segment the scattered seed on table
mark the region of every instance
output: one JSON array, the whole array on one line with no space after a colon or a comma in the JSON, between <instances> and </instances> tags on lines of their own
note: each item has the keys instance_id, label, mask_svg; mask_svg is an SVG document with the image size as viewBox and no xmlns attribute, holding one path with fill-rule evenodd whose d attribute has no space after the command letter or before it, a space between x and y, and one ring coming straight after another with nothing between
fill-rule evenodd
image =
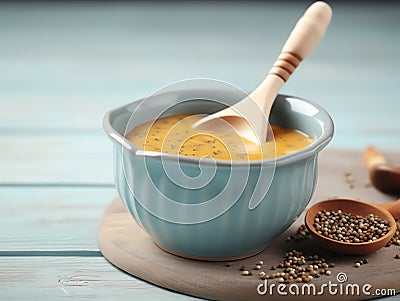
<instances>
[{"instance_id":1,"label":"scattered seed on table","mask_svg":"<svg viewBox=\"0 0 400 301\"><path fill-rule=\"evenodd\" d=\"M400 259L400 253L397 253L394 258L396 259Z\"/></svg>"},{"instance_id":2,"label":"scattered seed on table","mask_svg":"<svg viewBox=\"0 0 400 301\"><path fill-rule=\"evenodd\" d=\"M346 172L345 175L345 179L346 183L350 183L349 184L354 182L353 176L351 172Z\"/></svg>"},{"instance_id":3,"label":"scattered seed on table","mask_svg":"<svg viewBox=\"0 0 400 301\"><path fill-rule=\"evenodd\" d=\"M310 234L307 228L303 223L302 225L300 225L296 231L296 233L291 235L285 239L287 240L285 241L289 241L294 240L299 241L308 238L309 234Z\"/></svg>"},{"instance_id":4,"label":"scattered seed on table","mask_svg":"<svg viewBox=\"0 0 400 301\"><path fill-rule=\"evenodd\" d=\"M329 275L327 276L331 275L331 271L329 270L328 269L325 273L325 275Z\"/></svg>"},{"instance_id":5,"label":"scattered seed on table","mask_svg":"<svg viewBox=\"0 0 400 301\"><path fill-rule=\"evenodd\" d=\"M263 265L265 263L261 260L260 259L257 263L257 265Z\"/></svg>"},{"instance_id":6,"label":"scattered seed on table","mask_svg":"<svg viewBox=\"0 0 400 301\"><path fill-rule=\"evenodd\" d=\"M260 270L261 269L261 265L256 265L254 269L255 270Z\"/></svg>"},{"instance_id":7,"label":"scattered seed on table","mask_svg":"<svg viewBox=\"0 0 400 301\"><path fill-rule=\"evenodd\" d=\"M227 267L231 267L232 266L232 262L229 262L224 265Z\"/></svg>"},{"instance_id":8,"label":"scattered seed on table","mask_svg":"<svg viewBox=\"0 0 400 301\"><path fill-rule=\"evenodd\" d=\"M243 264L239 270L241 271L245 271L246 269L244 265Z\"/></svg>"},{"instance_id":9,"label":"scattered seed on table","mask_svg":"<svg viewBox=\"0 0 400 301\"><path fill-rule=\"evenodd\" d=\"M363 258L362 261L365 265L366 264L369 262L367 258Z\"/></svg>"},{"instance_id":10,"label":"scattered seed on table","mask_svg":"<svg viewBox=\"0 0 400 301\"><path fill-rule=\"evenodd\" d=\"M355 262L354 265L354 267L359 268L361 266L359 262Z\"/></svg>"}]
</instances>

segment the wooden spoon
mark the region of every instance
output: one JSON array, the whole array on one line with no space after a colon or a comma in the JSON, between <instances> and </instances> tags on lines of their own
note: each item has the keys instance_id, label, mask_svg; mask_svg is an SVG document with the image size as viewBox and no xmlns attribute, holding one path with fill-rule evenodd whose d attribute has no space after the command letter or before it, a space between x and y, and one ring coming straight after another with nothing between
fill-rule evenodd
<instances>
[{"instance_id":1,"label":"wooden spoon","mask_svg":"<svg viewBox=\"0 0 400 301\"><path fill-rule=\"evenodd\" d=\"M255 143L266 141L267 135L267 127L270 111L274 101L279 91L299 64L315 47L319 42L323 36L331 19L332 11L328 4L320 1L311 5L297 23L283 47L280 55L264 80L251 94L231 107L225 109L201 119L192 126L207 130L235 130L241 136ZM254 108L254 103L258 105ZM256 111L260 112L258 115Z\"/></svg>"},{"instance_id":2,"label":"wooden spoon","mask_svg":"<svg viewBox=\"0 0 400 301\"><path fill-rule=\"evenodd\" d=\"M365 150L364 155L364 160L367 167L369 171L369 176L371 184L376 188L382 192L396 195L400 195L400 167L392 165L387 163L385 157L373 147L371 146Z\"/></svg>"},{"instance_id":3,"label":"wooden spoon","mask_svg":"<svg viewBox=\"0 0 400 301\"><path fill-rule=\"evenodd\" d=\"M313 237L316 240L324 247L338 253L356 255L367 255L372 253L385 246L390 240L395 233L397 228L395 218L400 218L400 199L395 202L387 204L374 204L352 199L332 199L330 200L322 201L315 204L308 210L305 219L305 223ZM315 217L318 212L323 210L330 211L336 211L340 210L356 215L366 216L372 213L384 220L389 220L390 225L390 229L388 233L382 237L372 242L354 243L349 243L337 241L329 238L317 232L314 226L313 227Z\"/></svg>"}]
</instances>

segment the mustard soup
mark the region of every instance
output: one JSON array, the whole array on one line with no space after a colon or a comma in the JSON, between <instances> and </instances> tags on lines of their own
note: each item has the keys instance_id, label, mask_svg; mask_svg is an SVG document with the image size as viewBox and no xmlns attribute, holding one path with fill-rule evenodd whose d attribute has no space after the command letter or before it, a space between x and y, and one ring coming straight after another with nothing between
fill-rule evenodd
<instances>
[{"instance_id":1,"label":"mustard soup","mask_svg":"<svg viewBox=\"0 0 400 301\"><path fill-rule=\"evenodd\" d=\"M164 117L153 121L144 123L136 127L126 135L127 139L142 150L176 154L193 157L210 157L220 160L233 160L237 161L269 159L291 153L306 147L312 143L315 139L296 130L288 129L277 126L272 126L275 142L271 141L265 142L260 145L250 142L233 131L226 132L208 131L193 129L191 125L203 117L198 115L181 114Z\"/></svg>"}]
</instances>

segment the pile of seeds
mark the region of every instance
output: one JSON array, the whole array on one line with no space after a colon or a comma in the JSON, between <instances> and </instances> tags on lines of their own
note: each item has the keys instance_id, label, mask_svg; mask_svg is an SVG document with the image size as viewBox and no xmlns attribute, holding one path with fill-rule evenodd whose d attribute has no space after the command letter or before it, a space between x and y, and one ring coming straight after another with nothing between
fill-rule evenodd
<instances>
[{"instance_id":1,"label":"pile of seeds","mask_svg":"<svg viewBox=\"0 0 400 301\"><path fill-rule=\"evenodd\" d=\"M291 235L286 238L286 241L290 241L293 240L298 241L303 240L309 237L309 231L305 225L303 224L299 226L295 234Z\"/></svg>"},{"instance_id":2,"label":"pile of seeds","mask_svg":"<svg viewBox=\"0 0 400 301\"><path fill-rule=\"evenodd\" d=\"M336 265L333 263L327 263L325 259L317 255L309 256L304 256L301 251L291 250L285 254L284 259L280 261L277 266L273 266L269 269L274 271L279 269L280 271L268 274L262 271L258 272L260 279L277 279L278 282L283 283L289 283L293 282L302 283L309 283L313 278L318 278L322 275L330 276L332 271L328 270ZM264 263L260 259L252 270L247 270L244 265L240 269L243 276L250 276L254 275L253 270L261 270Z\"/></svg>"},{"instance_id":3,"label":"pile of seeds","mask_svg":"<svg viewBox=\"0 0 400 301\"><path fill-rule=\"evenodd\" d=\"M383 220L374 214L370 214L364 217L359 215L353 215L349 213L343 212L341 210L335 211L327 211L319 211L315 217L313 225L317 232L322 235L338 241L349 243L355 243L370 242L378 239L387 234L390 228L389 221Z\"/></svg>"},{"instance_id":4,"label":"pile of seeds","mask_svg":"<svg viewBox=\"0 0 400 301\"><path fill-rule=\"evenodd\" d=\"M320 233L334 239L347 242L355 242L372 241L386 234L389 230L388 221L383 221L378 217L371 214L365 217L352 215L338 210L337 212L333 211L322 211L318 213L314 221L314 226ZM263 280L268 279L275 279L281 283L289 283L293 282L302 283L307 283L323 275L332 275L330 268L336 267L334 263L328 263L325 258L318 255L304 256L301 251L291 250L285 254L284 259L280 261L278 265L270 267L270 270L274 272L268 274L263 270L264 260L257 261L254 266L248 269L243 265L240 269L242 276L251 276L258 274L259 278ZM288 237L286 241L297 240L303 240L309 236L309 232L305 225L301 225L294 234ZM390 246L391 244L400 245L400 219L396 220L397 231L391 240L386 246ZM368 264L368 259L364 258L354 262L354 267L358 268L365 264ZM225 263L225 267L232 267L232 262ZM393 257L400 260L400 252Z\"/></svg>"},{"instance_id":5,"label":"pile of seeds","mask_svg":"<svg viewBox=\"0 0 400 301\"><path fill-rule=\"evenodd\" d=\"M290 283L295 280L297 283L310 282L314 278L318 278L322 275L331 275L331 271L329 269L336 265L333 263L327 263L325 259L317 255L308 256L304 256L302 252L295 250L291 250L285 254L284 259L276 266L272 266L270 270L282 269L282 272L278 272L267 275L267 278L270 279L278 278L278 282L285 283Z\"/></svg>"}]
</instances>

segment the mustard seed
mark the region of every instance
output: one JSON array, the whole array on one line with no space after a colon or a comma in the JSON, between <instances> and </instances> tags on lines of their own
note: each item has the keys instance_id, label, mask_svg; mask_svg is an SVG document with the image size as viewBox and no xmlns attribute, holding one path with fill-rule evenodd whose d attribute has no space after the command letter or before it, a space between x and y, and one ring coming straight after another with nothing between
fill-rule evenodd
<instances>
[{"instance_id":1,"label":"mustard seed","mask_svg":"<svg viewBox=\"0 0 400 301\"><path fill-rule=\"evenodd\" d=\"M271 270L279 269L283 272L279 272L265 276L269 279L277 278L279 280L281 277L284 281L284 283L289 283L293 281L304 283L310 282L313 278L318 278L322 275L329 275L332 273L326 269L335 265L334 264L328 263L325 258L321 257L317 254L310 256L304 256L302 252L295 250L291 250L286 253L284 258L279 262L279 265L275 266L271 266Z\"/></svg>"},{"instance_id":2,"label":"mustard seed","mask_svg":"<svg viewBox=\"0 0 400 301\"><path fill-rule=\"evenodd\" d=\"M389 221L383 220L374 214L370 214L366 216L354 215L350 213L342 212L341 210L335 211L328 211L324 210L318 212L315 217L313 225L316 231L323 236L328 237L337 241L355 243L374 241L387 234L390 228ZM325 264L323 267L326 268Z\"/></svg>"},{"instance_id":3,"label":"mustard seed","mask_svg":"<svg viewBox=\"0 0 400 301\"><path fill-rule=\"evenodd\" d=\"M300 225L296 231L296 233L291 235L285 239L287 240L285 241L289 241L293 240L298 241L303 240L307 238L308 238L309 234L310 234L307 228L303 223L302 225Z\"/></svg>"}]
</instances>

